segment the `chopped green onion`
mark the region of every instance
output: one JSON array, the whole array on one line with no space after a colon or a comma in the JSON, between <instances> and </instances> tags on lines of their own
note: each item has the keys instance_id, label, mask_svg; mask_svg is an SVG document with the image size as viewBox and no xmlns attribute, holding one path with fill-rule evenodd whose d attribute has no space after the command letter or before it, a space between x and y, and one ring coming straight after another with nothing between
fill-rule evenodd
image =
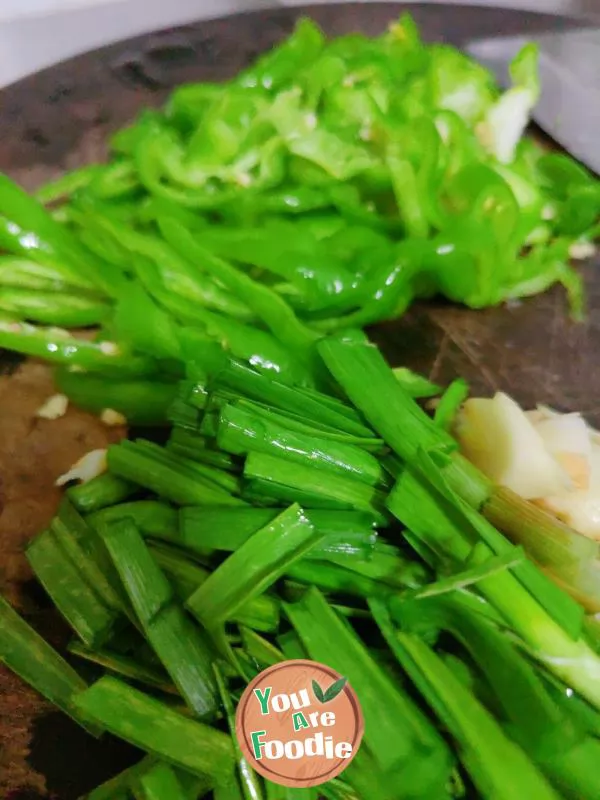
<instances>
[{"instance_id":1,"label":"chopped green onion","mask_svg":"<svg viewBox=\"0 0 600 800\"><path fill-rule=\"evenodd\" d=\"M163 459L159 459L153 454L131 443L126 448L123 444L108 446L108 460L109 470L120 477L134 481L170 501L184 505L198 504L231 505L244 505L243 501L232 496L222 488L211 481L201 479L192 471L183 467L178 463L168 463Z\"/></svg>"},{"instance_id":2,"label":"chopped green onion","mask_svg":"<svg viewBox=\"0 0 600 800\"><path fill-rule=\"evenodd\" d=\"M85 645L93 648L100 645L111 636L118 615L111 608L107 607L95 588L87 583L79 568L79 564L73 561L62 548L53 531L49 529L36 537L27 549L27 558L35 574L50 596L60 612Z\"/></svg>"},{"instance_id":3,"label":"chopped green onion","mask_svg":"<svg viewBox=\"0 0 600 800\"><path fill-rule=\"evenodd\" d=\"M271 523L256 533L222 563L189 599L186 605L206 627L213 629L223 623L250 600L260 595L285 573L291 564L303 557L322 536L314 528L298 505L292 505L275 518Z\"/></svg>"},{"instance_id":4,"label":"chopped green onion","mask_svg":"<svg viewBox=\"0 0 600 800\"><path fill-rule=\"evenodd\" d=\"M135 484L118 477L110 473L103 473L87 482L71 487L67 491L67 496L79 512L85 514L119 503L127 499L139 491L139 487Z\"/></svg>"},{"instance_id":5,"label":"chopped green onion","mask_svg":"<svg viewBox=\"0 0 600 800\"><path fill-rule=\"evenodd\" d=\"M106 650L91 650L76 640L72 640L68 646L68 651L79 657L103 667L115 674L169 694L177 694L177 689L170 681L167 673L159 669L155 669L140 663L134 659L124 655Z\"/></svg>"},{"instance_id":6,"label":"chopped green onion","mask_svg":"<svg viewBox=\"0 0 600 800\"><path fill-rule=\"evenodd\" d=\"M316 499L316 503L323 503L325 507L333 506L342 509L351 509L365 512L372 515L374 519L380 520L383 516L380 510L384 496L377 490L351 478L330 474L324 482L321 472L313 467L289 462L282 458L272 456L261 453L251 452L246 460L244 475L249 479L263 481L268 484L270 491L277 491L279 497L293 501L299 491L310 494Z\"/></svg>"},{"instance_id":7,"label":"chopped green onion","mask_svg":"<svg viewBox=\"0 0 600 800\"><path fill-rule=\"evenodd\" d=\"M176 766L200 776L209 776L215 783L227 779L233 767L233 750L230 739L227 735L202 723L187 718L163 703L111 677L103 677L89 688L73 697L75 707L115 735Z\"/></svg>"},{"instance_id":8,"label":"chopped green onion","mask_svg":"<svg viewBox=\"0 0 600 800\"><path fill-rule=\"evenodd\" d=\"M425 699L458 744L460 756L481 793L499 798L534 797L543 800L558 800L558 796L519 747L506 737L498 723L461 683L438 656L418 637L394 631L380 605L373 604L372 609L390 647Z\"/></svg>"},{"instance_id":9,"label":"chopped green onion","mask_svg":"<svg viewBox=\"0 0 600 800\"><path fill-rule=\"evenodd\" d=\"M174 682L192 709L202 718L211 718L216 710L216 689L212 673L210 648L203 639L201 633L174 598L172 587L155 561L134 524L129 519L113 522L101 528L101 534L148 639Z\"/></svg>"},{"instance_id":10,"label":"chopped green onion","mask_svg":"<svg viewBox=\"0 0 600 800\"><path fill-rule=\"evenodd\" d=\"M403 786L408 796L426 796L437 788L441 793L450 770L450 758L444 742L426 718L383 670L374 661L365 646L347 623L337 616L317 589L309 589L300 602L285 605L285 609L295 629L312 659L327 664L345 676L359 697L365 720L365 744L370 754L383 771L401 769L403 776Z\"/></svg>"},{"instance_id":11,"label":"chopped green onion","mask_svg":"<svg viewBox=\"0 0 600 800\"><path fill-rule=\"evenodd\" d=\"M373 455L353 445L332 442L315 436L309 436L295 432L266 417L259 418L243 408L228 403L221 409L217 434L217 443L222 449L236 455L247 455L250 451L254 451L285 458L294 462L337 474L354 478L374 486L384 481L385 473L378 461Z\"/></svg>"},{"instance_id":12,"label":"chopped green onion","mask_svg":"<svg viewBox=\"0 0 600 800\"><path fill-rule=\"evenodd\" d=\"M0 596L0 661L17 674L41 694L85 727L92 734L101 733L102 727L88 721L86 715L78 711L72 704L72 696L86 688L86 684L73 668Z\"/></svg>"}]
</instances>

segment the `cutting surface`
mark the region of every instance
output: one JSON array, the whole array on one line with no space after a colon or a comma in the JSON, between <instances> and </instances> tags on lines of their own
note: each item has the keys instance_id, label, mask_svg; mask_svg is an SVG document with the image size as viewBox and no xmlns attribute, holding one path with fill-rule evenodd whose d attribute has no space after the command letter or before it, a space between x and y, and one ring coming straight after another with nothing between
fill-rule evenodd
<instances>
[{"instance_id":1,"label":"cutting surface","mask_svg":"<svg viewBox=\"0 0 600 800\"><path fill-rule=\"evenodd\" d=\"M0 167L29 189L76 165L104 158L106 134L129 121L142 106L161 104L171 87L183 81L226 78L234 74L254 56L290 32L302 10L297 8L243 15L146 36L83 56L27 79L0 93ZM565 299L559 289L522 303L477 313L436 303L416 307L402 320L372 329L371 334L394 364L408 365L442 382L462 374L478 392L508 391L527 406L539 399L558 408L581 410L600 427L600 372L595 365L600 348L600 261L585 267L589 301L588 322L576 326L567 320ZM67 632L31 580L22 555L22 544L50 519L58 499L53 479L88 449L102 445L110 434L87 414L71 409L65 418L54 423L34 420L34 412L51 390L48 368L30 363L24 366L0 353L0 363L5 373L0 379L0 589L59 647ZM52 797L58 800L72 800L135 759L135 753L111 740L95 743L61 715L54 713L15 677L0 669L0 796L16 800ZM426 38L459 44L473 37L526 32L529 36L561 29L571 22L548 16L481 7L409 6ZM358 30L377 35L404 7L400 4L345 5L310 8L310 13L332 36Z\"/></svg>"}]
</instances>

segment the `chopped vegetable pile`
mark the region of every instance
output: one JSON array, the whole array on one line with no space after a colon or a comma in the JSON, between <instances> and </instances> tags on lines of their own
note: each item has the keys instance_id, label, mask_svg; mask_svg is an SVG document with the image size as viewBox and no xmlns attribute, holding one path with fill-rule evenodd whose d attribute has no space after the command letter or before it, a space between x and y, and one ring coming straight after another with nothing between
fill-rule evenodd
<instances>
[{"instance_id":1,"label":"chopped vegetable pile","mask_svg":"<svg viewBox=\"0 0 600 800\"><path fill-rule=\"evenodd\" d=\"M414 299L438 293L476 308L564 283L576 315L583 309L580 280L569 264L569 253L584 251L598 231L599 183L565 156L545 154L522 134L538 92L535 47L527 47L513 64L514 87L501 95L487 72L451 47L423 45L408 16L377 40L354 35L327 42L311 21L303 20L289 39L229 83L187 85L175 91L163 112L149 112L113 138L111 163L86 167L39 192L49 211L5 178L0 183L0 275L0 346L55 362L58 391L37 413L50 420L65 414L68 400L101 413L107 424L169 423L166 445L137 437L89 454L58 480L68 486L57 515L27 548L28 562L74 634L66 661L0 598L0 660L94 735L113 734L140 748L139 762L88 794L89 800L293 800L299 792L263 781L244 760L235 741L234 707L247 683L266 666L303 656L327 664L347 678L361 702L366 728L361 750L340 778L301 793L306 800L412 800L477 797L487 800L597 800L600 796L600 593L598 543L581 536L466 460L451 433L468 388L458 379L444 391L405 369L391 369L360 327L402 313ZM96 336L77 337L64 328L98 327ZM418 401L436 398L433 419Z\"/></svg>"},{"instance_id":2,"label":"chopped vegetable pile","mask_svg":"<svg viewBox=\"0 0 600 800\"><path fill-rule=\"evenodd\" d=\"M328 41L312 20L302 19L290 37L229 82L188 84L175 89L163 110L146 110L133 124L112 136L109 163L88 165L39 190L38 197L49 211L3 176L0 181L0 346L59 363L58 383L65 395L97 411L107 407L143 423L161 419L189 356L208 343L290 384L321 385L312 350L316 339L327 332L400 316L415 299L440 294L475 309L543 291L556 282L566 286L574 316L583 315L582 283L569 261L593 253L600 215L600 182L565 154L549 153L523 133L539 93L536 45L527 45L511 65L513 87L501 93L489 72L452 46L423 44L412 19L406 15L377 39L355 33ZM71 337L64 328L100 327L94 342ZM96 373L113 377L110 385L98 384Z\"/></svg>"},{"instance_id":3,"label":"chopped vegetable pile","mask_svg":"<svg viewBox=\"0 0 600 800\"><path fill-rule=\"evenodd\" d=\"M291 799L296 794L259 778L235 749L233 710L247 683L262 669L288 658L307 657L327 664L346 676L361 702L366 724L363 745L342 777L302 793L307 799L386 800L465 797L597 800L600 795L600 634L593 613L600 610L597 543L574 533L508 489L496 486L460 454L448 430L464 397L465 383L458 381L441 394L433 420L415 399L439 390L402 369L394 372L360 330L349 330L323 338L316 348L333 386L330 393L283 384L236 360L181 382L169 413L172 425L166 446L142 439L126 440L94 455L94 468L68 489L55 518L26 550L32 568L74 633L68 664L4 602L0 602L0 659L96 736L106 730L140 748L140 762L90 793L89 799L142 798ZM91 662L91 683L85 684L75 659ZM545 573L528 558L519 543L537 558Z\"/></svg>"}]
</instances>

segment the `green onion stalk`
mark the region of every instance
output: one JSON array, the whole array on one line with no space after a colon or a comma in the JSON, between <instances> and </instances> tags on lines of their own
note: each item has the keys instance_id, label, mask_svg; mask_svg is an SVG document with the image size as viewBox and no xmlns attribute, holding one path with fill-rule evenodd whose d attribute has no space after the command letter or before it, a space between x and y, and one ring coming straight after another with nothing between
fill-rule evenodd
<instances>
[{"instance_id":1,"label":"green onion stalk","mask_svg":"<svg viewBox=\"0 0 600 800\"><path fill-rule=\"evenodd\" d=\"M487 479L475 480L476 472L455 453L455 444L399 385L379 350L359 332L331 337L320 342L319 350L326 364L352 402L404 463L417 472L423 489L418 501L435 507L443 525L443 555L457 566L468 559L474 544L480 542L479 558L491 557L506 541L479 510L492 501L491 508L505 508L510 501L501 501L507 495L493 492ZM543 609L550 591L543 583L535 597L514 574L507 572L491 576L478 584L479 590L502 615L545 667L579 692L596 707L600 709L600 659L581 634L574 638ZM405 524L408 492L403 491L402 476L388 500L388 508ZM423 529L413 532L434 550L439 544L432 529L423 524ZM510 527L518 525L515 503L506 517ZM416 522L422 524L423 512L414 501ZM441 463L448 465L440 470L434 468ZM464 485L466 501L460 490Z\"/></svg>"}]
</instances>

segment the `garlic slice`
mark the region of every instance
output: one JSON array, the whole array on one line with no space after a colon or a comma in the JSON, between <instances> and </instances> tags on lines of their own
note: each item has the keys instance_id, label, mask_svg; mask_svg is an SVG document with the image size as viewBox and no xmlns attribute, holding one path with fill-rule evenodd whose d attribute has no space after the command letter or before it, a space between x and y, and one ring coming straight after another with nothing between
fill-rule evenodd
<instances>
[{"instance_id":1,"label":"garlic slice","mask_svg":"<svg viewBox=\"0 0 600 800\"><path fill-rule=\"evenodd\" d=\"M588 487L544 498L540 504L546 509L577 531L600 542L600 445L594 444L589 458L590 472Z\"/></svg>"},{"instance_id":2,"label":"garlic slice","mask_svg":"<svg viewBox=\"0 0 600 800\"><path fill-rule=\"evenodd\" d=\"M535 428L540 435L548 452L554 457L569 476L577 489L585 489L589 488L591 469L590 458L592 450L590 431L586 423L579 413L568 413L555 415L541 420L535 424Z\"/></svg>"},{"instance_id":3,"label":"garlic slice","mask_svg":"<svg viewBox=\"0 0 600 800\"><path fill-rule=\"evenodd\" d=\"M526 499L536 499L559 494L571 485L568 475L548 451L541 436L525 413L515 401L504 393L498 393L491 399L472 398L466 401L458 417L455 432L463 453L489 477L497 483L511 489Z\"/></svg>"},{"instance_id":4,"label":"garlic slice","mask_svg":"<svg viewBox=\"0 0 600 800\"><path fill-rule=\"evenodd\" d=\"M496 483L509 487L523 498L531 500L585 536L600 541L600 433L590 427L579 413L561 413L541 404L532 410L523 411L517 403L506 395L499 393L492 399L473 398L466 402L458 416L455 432L463 453Z\"/></svg>"}]
</instances>

